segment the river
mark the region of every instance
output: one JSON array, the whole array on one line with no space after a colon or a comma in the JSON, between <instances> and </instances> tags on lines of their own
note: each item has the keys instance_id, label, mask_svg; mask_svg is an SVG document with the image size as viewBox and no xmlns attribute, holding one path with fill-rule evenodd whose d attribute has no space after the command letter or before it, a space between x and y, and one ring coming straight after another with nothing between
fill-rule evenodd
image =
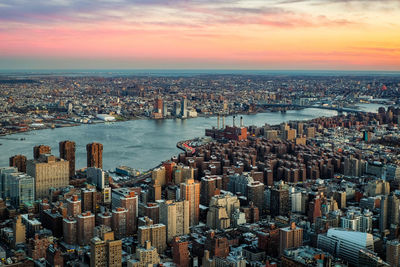
<instances>
[{"instance_id":1,"label":"river","mask_svg":"<svg viewBox=\"0 0 400 267\"><path fill-rule=\"evenodd\" d=\"M76 142L76 168L78 169L86 166L86 144L93 142L103 143L103 166L105 170L113 169L117 166L124 165L143 170L150 169L165 160L181 152L176 146L177 141L203 136L205 129L216 125L217 121L215 117L199 117L185 120L178 119L156 120L136 120L114 123L83 125L72 127L40 130L0 137L0 166L8 166L9 157L18 154L26 155L28 159L33 158L33 147L40 144L51 145L53 154L59 156L58 142L65 140L71 140ZM243 115L244 125L252 125L261 126L267 123L272 125L292 120L307 120L322 116L336 116L336 111L309 108L297 111L292 110L285 113L262 113L251 115ZM226 118L226 125L232 125L232 116ZM376 111L377 107L373 105L370 111ZM237 125L240 119L236 119ZM369 108L364 105L363 109Z\"/></svg>"}]
</instances>

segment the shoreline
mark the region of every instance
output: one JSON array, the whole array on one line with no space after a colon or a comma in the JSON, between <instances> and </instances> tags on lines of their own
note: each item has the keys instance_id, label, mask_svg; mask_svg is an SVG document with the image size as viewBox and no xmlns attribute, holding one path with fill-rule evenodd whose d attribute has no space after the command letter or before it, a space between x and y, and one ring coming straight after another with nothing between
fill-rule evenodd
<instances>
[{"instance_id":1,"label":"shoreline","mask_svg":"<svg viewBox=\"0 0 400 267\"><path fill-rule=\"evenodd\" d=\"M6 138L2 138L4 137L31 132L51 129L54 130L61 128L72 127L78 127L84 125L108 124L114 123L118 123L131 121L142 120L150 120L157 121L170 120L174 120L178 119L183 120L195 119L200 117L209 118L216 117L219 115L215 114L211 114L213 115L200 115L196 117L181 118L177 117L169 117L165 118L157 119L146 117L134 117L127 119L111 121L97 121L90 123L83 123L67 124L63 124L63 126L53 128L48 126L44 127L30 129L23 131L15 132L7 134L0 134L0 140L3 139L8 139ZM237 113L225 114L225 116L249 115L254 115L263 113L267 113L270 111L266 110L261 112L245 113ZM49 124L53 124L51 123L46 123Z\"/></svg>"},{"instance_id":2,"label":"shoreline","mask_svg":"<svg viewBox=\"0 0 400 267\"><path fill-rule=\"evenodd\" d=\"M161 162L169 159L173 156L183 152L177 145L177 143L173 144L178 150L174 152L166 154L158 161L154 161L155 164L146 164L142 165L142 162L129 163L123 160L119 160L114 162L114 164L110 164L106 169L114 169L115 167L120 165L133 166L137 169L141 170L141 172L146 171L153 168ZM19 141L22 137L29 142L33 137L33 139L40 138L41 134L36 135L27 133L27 130L25 135L16 135L17 133L4 136L0 136L0 141L7 148L8 143L7 139L14 140L15 144L20 148L25 141ZM335 113L323 114L318 114L315 109L310 112L313 114L312 118L306 118L298 117L296 111L289 112L286 121L309 121L319 117L334 117L339 115L336 111ZM215 118L215 125L214 125L213 121L209 121L206 127L202 127L201 132L197 131L194 135L188 136L174 142L179 142L196 139L194 138L204 136L204 132L206 128L211 128L215 126L217 122L216 115L212 114L208 114L196 117L201 120L205 118ZM271 114L271 116L276 116L285 117L287 116L280 112L268 112L266 109L262 112L250 113L244 113L230 114L226 116L241 115L251 115L249 116L260 114ZM271 126L280 124L277 122L273 122L262 119L265 118L261 115L256 117L255 120L259 122L263 120L262 124L257 123L258 126L261 126L269 122ZM109 124L113 124L116 122L126 122L130 121L137 120L149 121L154 119L142 117L137 117L127 120L119 120L111 123L107 122ZM160 119L165 121L168 125L177 119L171 118ZM47 131L44 135L54 133L51 131ZM92 124L97 124L106 123L106 122L98 122ZM93 127L85 127L85 129L90 129ZM36 129L39 130L44 130L49 128ZM189 124L196 124L196 122L192 122ZM157 124L155 121L150 124ZM109 127L105 127L112 129L112 125ZM79 126L83 124L81 124L73 126ZM69 138L65 136L66 140ZM307 110L306 108L301 110ZM187 118L188 120L193 118ZM83 128L82 131L86 131ZM4 142L1 141L3 138ZM266 115L267 117L270 115ZM58 135L56 131L56 135Z\"/></svg>"},{"instance_id":3,"label":"shoreline","mask_svg":"<svg viewBox=\"0 0 400 267\"><path fill-rule=\"evenodd\" d=\"M176 117L171 117L156 119L148 117L141 116L125 119L121 119L113 121L107 122L109 121L103 121L97 120L91 123L80 123L66 124L62 124L62 126L53 128L49 126L39 128L29 129L25 131L22 131L5 134L0 134L0 139L7 139L3 137L26 133L34 131L38 131L42 130L51 129L55 130L59 128L70 127L75 127L83 125L100 124L111 123L115 123L139 120L151 120L158 121L179 119L184 120L194 119L199 117L210 118L217 117L218 114L202 115L202 114L195 117L182 118ZM272 111L268 109L264 109L264 110L252 112L244 112L225 114L219 114L225 117L231 116L250 115L255 115L263 113L276 113L283 112L278 110ZM313 107L307 108L299 108L289 109L285 111L298 110L302 110L311 108ZM368 113L373 111L365 111ZM376 104L374 103L366 103L369 104ZM55 124L53 123L46 123L49 124ZM388 106L383 104L380 105ZM359 108L361 107L357 106L359 110ZM315 108L318 109L318 107Z\"/></svg>"}]
</instances>

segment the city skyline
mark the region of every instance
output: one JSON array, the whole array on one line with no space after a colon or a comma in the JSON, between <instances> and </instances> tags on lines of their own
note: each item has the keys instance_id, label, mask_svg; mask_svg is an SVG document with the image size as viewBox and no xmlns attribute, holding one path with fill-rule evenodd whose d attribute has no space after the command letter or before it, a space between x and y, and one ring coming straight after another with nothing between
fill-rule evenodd
<instances>
[{"instance_id":1,"label":"city skyline","mask_svg":"<svg viewBox=\"0 0 400 267\"><path fill-rule=\"evenodd\" d=\"M212 69L219 69L346 70L377 70L400 71L400 37L398 33L400 17L400 2L395 0L376 1L338 0L325 1L317 0L288 0L258 1L223 0L215 1L99 1L95 3L87 1L70 1L54 0L43 3L36 1L6 1L0 3L0 69Z\"/></svg>"}]
</instances>

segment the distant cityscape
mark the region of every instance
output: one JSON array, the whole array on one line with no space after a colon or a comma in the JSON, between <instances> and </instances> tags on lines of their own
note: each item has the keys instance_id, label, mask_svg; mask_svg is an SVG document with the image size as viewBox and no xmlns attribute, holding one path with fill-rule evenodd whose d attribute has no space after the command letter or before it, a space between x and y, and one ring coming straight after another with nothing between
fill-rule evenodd
<instances>
[{"instance_id":1,"label":"distant cityscape","mask_svg":"<svg viewBox=\"0 0 400 267\"><path fill-rule=\"evenodd\" d=\"M397 76L299 76L229 75L219 75L173 76L113 77L85 76L81 77L49 76L8 76L4 74L0 78L0 135L4 135L38 129L74 126L81 124L138 119L192 118L199 116L225 116L233 114L250 114L269 111L283 111L316 106L341 111L352 111L357 109L357 104L364 103L398 104L399 80Z\"/></svg>"},{"instance_id":2,"label":"distant cityscape","mask_svg":"<svg viewBox=\"0 0 400 267\"><path fill-rule=\"evenodd\" d=\"M215 122L213 127L204 129L204 136L197 136L169 145L181 148L181 153L173 155L146 171L137 170L140 166L115 166L115 170L105 170L103 152L107 145L94 141L86 145L86 168L77 168L77 140L59 141L57 156L51 151L55 149L45 143L32 146L32 155L9 155L9 166L0 167L0 265L9 266L202 266L207 267L230 266L234 267L323 266L399 266L400 256L400 129L400 78L396 76L333 76L219 75L115 77L83 76L60 76L41 76L23 77L5 76L0 79L0 131L3 136L46 128L55 128L102 122L106 123L138 119L189 119L199 116L211 116ZM289 121L274 125L247 125L241 116L264 112L284 112L308 108L336 110L338 115L318 117L304 121ZM368 112L357 106L366 103L383 105L375 112ZM233 115L232 122L225 121L229 115ZM3 144L10 140L0 139Z\"/></svg>"}]
</instances>

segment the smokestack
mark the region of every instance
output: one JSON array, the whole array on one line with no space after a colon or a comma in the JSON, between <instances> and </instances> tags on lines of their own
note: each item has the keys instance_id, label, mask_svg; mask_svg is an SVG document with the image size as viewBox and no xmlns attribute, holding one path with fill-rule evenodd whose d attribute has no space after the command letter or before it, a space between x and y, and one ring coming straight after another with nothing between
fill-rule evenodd
<instances>
[{"instance_id":1,"label":"smokestack","mask_svg":"<svg viewBox=\"0 0 400 267\"><path fill-rule=\"evenodd\" d=\"M233 127L235 127L235 116L233 116Z\"/></svg>"},{"instance_id":2,"label":"smokestack","mask_svg":"<svg viewBox=\"0 0 400 267\"><path fill-rule=\"evenodd\" d=\"M217 120L217 129L221 128L220 127L220 115L218 115Z\"/></svg>"},{"instance_id":3,"label":"smokestack","mask_svg":"<svg viewBox=\"0 0 400 267\"><path fill-rule=\"evenodd\" d=\"M225 128L225 116L223 116L222 119L222 128Z\"/></svg>"},{"instance_id":4,"label":"smokestack","mask_svg":"<svg viewBox=\"0 0 400 267\"><path fill-rule=\"evenodd\" d=\"M243 117L241 115L240 120L240 127L243 127Z\"/></svg>"}]
</instances>

